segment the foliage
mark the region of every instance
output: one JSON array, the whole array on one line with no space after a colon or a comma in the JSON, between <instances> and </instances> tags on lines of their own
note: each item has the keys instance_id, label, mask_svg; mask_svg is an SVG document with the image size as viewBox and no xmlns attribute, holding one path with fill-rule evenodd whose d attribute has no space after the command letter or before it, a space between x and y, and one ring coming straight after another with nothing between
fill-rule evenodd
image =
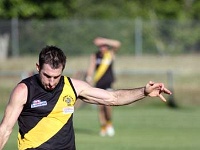
<instances>
[{"instance_id":1,"label":"foliage","mask_svg":"<svg viewBox=\"0 0 200 150\"><path fill-rule=\"evenodd\" d=\"M36 49L39 49L47 44L51 44L58 45L62 48L75 55L84 53L85 54L90 53L94 48L92 41L96 36L102 36L110 38L115 38L119 40L123 43L123 53L131 53L135 50L137 31L138 27L135 22L139 19L142 23L141 32L142 35L143 53L157 53L162 54L189 52L199 52L200 48L199 34L199 23L195 20L200 19L199 11L200 7L200 1L194 0L134 0L117 0L113 1L109 0L103 0L101 1L95 0L25 0L0 0L0 18L5 20L1 21L0 34L9 33L11 32L10 22L8 25L3 25L6 20L13 18L19 18L20 22L19 28L20 40L19 38L20 53L33 53L37 52ZM9 52L14 53L11 48L15 46L11 45Z\"/></svg>"},{"instance_id":2,"label":"foliage","mask_svg":"<svg viewBox=\"0 0 200 150\"><path fill-rule=\"evenodd\" d=\"M62 19L58 19L54 20L29 20L25 21L21 20L19 28L20 37L19 41L20 45L20 54L37 54L42 47L46 45L59 45L67 54L74 55L89 54L96 49L92 42L95 37L100 36L110 38L114 38L122 42L122 50L118 53L125 54L134 54L135 50L137 31L140 27L136 24L137 20L124 19L120 20L112 20L70 19L66 20ZM147 21L141 20L142 47L142 53L151 53L163 55L168 54L178 54L186 52L198 52L200 48L199 41L200 37L199 32L199 23L194 21L190 22L168 20L164 21Z\"/></svg>"},{"instance_id":3,"label":"foliage","mask_svg":"<svg viewBox=\"0 0 200 150\"><path fill-rule=\"evenodd\" d=\"M36 18L40 19L57 18L69 17L70 11L72 11L71 9L71 5L73 1L74 0L61 0L57 1L51 0L41 0L43 1L37 0L2 0L0 4L0 17L3 18L7 19L12 18L16 18L27 19Z\"/></svg>"},{"instance_id":4,"label":"foliage","mask_svg":"<svg viewBox=\"0 0 200 150\"><path fill-rule=\"evenodd\" d=\"M133 18L140 17L144 19L149 19L149 13L153 11L156 15L157 13L158 19L177 19L181 20L188 19L200 19L199 11L200 7L200 1L196 0L151 0L152 1L146 0L114 0L116 1L108 0L57 0L0 0L0 18L8 19L16 17L20 19L42 19L65 18L82 18L105 19L128 18Z\"/></svg>"},{"instance_id":5,"label":"foliage","mask_svg":"<svg viewBox=\"0 0 200 150\"><path fill-rule=\"evenodd\" d=\"M114 37L119 40L123 42L124 48L124 53L133 53L133 41L134 43L133 31L134 21L126 20L117 21L103 20L105 21L99 20L78 20L72 19L74 20L51 20L41 21L35 20L22 22L20 28L20 38L21 48L20 50L22 54L29 53L38 53L37 49L41 49L45 45L51 44L52 45L59 45L63 49L69 54L71 55L90 54L90 52L96 50L92 42L96 36L101 36L110 38ZM28 38L32 39L27 41Z\"/></svg>"}]
</instances>

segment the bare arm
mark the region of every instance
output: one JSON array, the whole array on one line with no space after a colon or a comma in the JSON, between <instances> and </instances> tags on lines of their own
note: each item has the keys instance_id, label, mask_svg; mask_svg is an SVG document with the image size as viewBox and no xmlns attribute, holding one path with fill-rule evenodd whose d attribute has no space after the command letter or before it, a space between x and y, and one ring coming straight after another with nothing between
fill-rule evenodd
<instances>
[{"instance_id":1,"label":"bare arm","mask_svg":"<svg viewBox=\"0 0 200 150\"><path fill-rule=\"evenodd\" d=\"M120 48L121 44L121 42L117 40L104 38L100 37L98 37L94 39L94 44L97 46L104 45L105 44L110 46L114 49L113 50L117 51L116 50Z\"/></svg>"},{"instance_id":2,"label":"bare arm","mask_svg":"<svg viewBox=\"0 0 200 150\"><path fill-rule=\"evenodd\" d=\"M77 93L80 99L81 99L86 102L90 103L106 105L114 105L118 106L121 105L126 105L135 102L144 98L147 96L154 97L159 97L162 99L160 100L166 101L166 100L162 95L162 93L171 94L171 92L167 89L164 87L163 83L155 83L150 81L145 87L136 88L130 89L126 89L111 91L107 91L102 89L94 88L82 81L74 80L72 80L76 88Z\"/></svg>"},{"instance_id":3,"label":"bare arm","mask_svg":"<svg viewBox=\"0 0 200 150\"><path fill-rule=\"evenodd\" d=\"M14 126L23 108L23 106L26 101L27 93L27 89L25 85L24 84L21 84L17 85L11 94L10 99L6 107L3 119L2 120L0 126L0 150L2 150L7 141L8 140Z\"/></svg>"},{"instance_id":4,"label":"bare arm","mask_svg":"<svg viewBox=\"0 0 200 150\"><path fill-rule=\"evenodd\" d=\"M105 105L116 106L127 105L144 98L145 97L147 97L144 94L144 88L127 89L112 91L106 91L102 89L94 88L93 88L89 94L88 92L86 96L83 96L87 93L81 93L81 99L86 102L91 103Z\"/></svg>"},{"instance_id":5,"label":"bare arm","mask_svg":"<svg viewBox=\"0 0 200 150\"><path fill-rule=\"evenodd\" d=\"M96 59L96 57L93 53L90 57L89 67L88 68L86 76L86 81L90 84L92 84L93 75L95 70L96 62L95 63Z\"/></svg>"}]
</instances>

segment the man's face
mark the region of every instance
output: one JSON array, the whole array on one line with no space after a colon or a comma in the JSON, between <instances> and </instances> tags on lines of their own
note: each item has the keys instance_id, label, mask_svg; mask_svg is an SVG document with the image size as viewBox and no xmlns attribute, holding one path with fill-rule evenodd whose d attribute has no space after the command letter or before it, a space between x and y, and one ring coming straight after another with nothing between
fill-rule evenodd
<instances>
[{"instance_id":1,"label":"man's face","mask_svg":"<svg viewBox=\"0 0 200 150\"><path fill-rule=\"evenodd\" d=\"M48 64L44 64L42 68L40 68L40 67L37 63L37 69L39 72L39 74L41 82L45 89L50 91L54 89L59 82L62 74L62 70L63 68L61 64L60 67L56 69L50 68L52 67Z\"/></svg>"},{"instance_id":2,"label":"man's face","mask_svg":"<svg viewBox=\"0 0 200 150\"><path fill-rule=\"evenodd\" d=\"M108 47L104 45L103 45L99 47L99 50L103 53L107 51L108 51Z\"/></svg>"}]
</instances>

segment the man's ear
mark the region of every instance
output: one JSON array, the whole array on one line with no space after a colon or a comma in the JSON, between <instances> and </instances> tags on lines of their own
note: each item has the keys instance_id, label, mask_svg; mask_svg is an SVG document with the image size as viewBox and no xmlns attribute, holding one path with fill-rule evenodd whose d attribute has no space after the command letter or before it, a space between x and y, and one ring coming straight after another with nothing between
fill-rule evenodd
<instances>
[{"instance_id":1,"label":"man's ear","mask_svg":"<svg viewBox=\"0 0 200 150\"><path fill-rule=\"evenodd\" d=\"M40 66L37 62L36 64L36 69L39 73L40 67Z\"/></svg>"}]
</instances>

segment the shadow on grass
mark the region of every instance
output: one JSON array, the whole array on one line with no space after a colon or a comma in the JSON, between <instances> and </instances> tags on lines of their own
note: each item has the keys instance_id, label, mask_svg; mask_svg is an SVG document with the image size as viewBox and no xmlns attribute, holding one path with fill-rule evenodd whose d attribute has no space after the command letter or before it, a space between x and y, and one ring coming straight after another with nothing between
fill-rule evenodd
<instances>
[{"instance_id":1,"label":"shadow on grass","mask_svg":"<svg viewBox=\"0 0 200 150\"><path fill-rule=\"evenodd\" d=\"M96 135L97 133L95 131L87 129L83 128L85 129L81 128L75 128L74 131L75 129L75 133L83 134L92 135Z\"/></svg>"}]
</instances>

